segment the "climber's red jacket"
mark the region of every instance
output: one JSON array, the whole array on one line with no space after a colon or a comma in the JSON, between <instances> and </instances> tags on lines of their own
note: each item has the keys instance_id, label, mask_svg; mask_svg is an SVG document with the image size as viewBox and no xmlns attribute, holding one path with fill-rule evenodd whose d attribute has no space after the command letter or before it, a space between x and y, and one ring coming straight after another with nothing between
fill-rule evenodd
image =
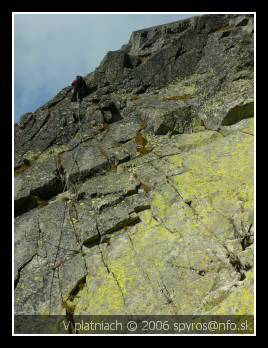
<instances>
[{"instance_id":1,"label":"climber's red jacket","mask_svg":"<svg viewBox=\"0 0 268 348\"><path fill-rule=\"evenodd\" d=\"M77 80L75 80L72 82L72 86L75 87L76 87L77 83Z\"/></svg>"}]
</instances>

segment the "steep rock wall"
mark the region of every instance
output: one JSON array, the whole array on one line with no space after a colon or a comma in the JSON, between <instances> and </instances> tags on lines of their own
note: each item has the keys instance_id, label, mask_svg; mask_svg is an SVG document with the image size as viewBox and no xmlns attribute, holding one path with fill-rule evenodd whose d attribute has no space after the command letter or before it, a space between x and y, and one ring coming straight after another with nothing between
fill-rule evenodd
<instances>
[{"instance_id":1,"label":"steep rock wall","mask_svg":"<svg viewBox=\"0 0 268 348\"><path fill-rule=\"evenodd\" d=\"M66 87L53 99L33 113L26 113L15 127L15 314L66 314L71 307L73 314L202 314L206 313L253 314L253 248L254 244L253 197L254 106L253 93L253 17L249 15L205 15L165 25L134 32L128 44L114 52L108 52L98 68L85 77L89 87L88 94L79 105L70 102L70 87Z\"/></svg>"}]
</instances>

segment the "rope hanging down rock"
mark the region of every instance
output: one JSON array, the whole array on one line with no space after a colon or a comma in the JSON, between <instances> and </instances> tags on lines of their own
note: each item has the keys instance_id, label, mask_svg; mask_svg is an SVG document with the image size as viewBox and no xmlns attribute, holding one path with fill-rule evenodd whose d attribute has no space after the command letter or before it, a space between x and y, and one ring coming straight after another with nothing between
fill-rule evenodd
<instances>
[{"instance_id":1,"label":"rope hanging down rock","mask_svg":"<svg viewBox=\"0 0 268 348\"><path fill-rule=\"evenodd\" d=\"M59 259L58 261L59 252L61 248L61 244L64 227L65 215L66 217L67 202L65 202L64 205L63 219L62 220L61 227L58 244L57 243L57 248L54 260L52 267L53 272L50 289L49 302L49 316L51 313L51 300L53 284L54 279L55 275L55 272L60 264L61 264ZM74 155L72 167L71 167L66 176L65 184L63 190L63 192L70 189L70 187L69 178L72 171L76 162L80 145L83 139L82 138L82 133L80 115L80 102L81 101L77 100L77 108L78 124L79 128L80 138L78 145L77 144L75 155ZM76 191L75 198L73 199L77 200L78 196ZM83 245L80 245L80 250L82 246Z\"/></svg>"}]
</instances>

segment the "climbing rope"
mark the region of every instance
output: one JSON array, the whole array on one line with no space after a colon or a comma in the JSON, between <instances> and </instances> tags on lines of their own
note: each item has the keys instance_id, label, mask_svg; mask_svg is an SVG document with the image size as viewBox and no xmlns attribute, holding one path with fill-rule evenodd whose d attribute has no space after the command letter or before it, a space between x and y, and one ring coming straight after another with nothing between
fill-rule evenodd
<instances>
[{"instance_id":1,"label":"climbing rope","mask_svg":"<svg viewBox=\"0 0 268 348\"><path fill-rule=\"evenodd\" d=\"M80 102L78 98L77 103L77 110L78 124L80 137L80 141L78 143L76 147L76 151L74 156L73 159L73 163L71 168L68 173L66 177L66 183L63 192L67 189L68 191L69 189L69 178L72 171L76 163L77 158L79 150L79 147L82 142L83 139L81 126L80 111Z\"/></svg>"},{"instance_id":2,"label":"climbing rope","mask_svg":"<svg viewBox=\"0 0 268 348\"><path fill-rule=\"evenodd\" d=\"M77 157L79 152L80 146L83 141L83 137L81 124L80 113L80 101L77 95L77 113L79 133L80 137L79 141L76 146L76 151L73 157L73 162L71 167L66 176L65 184L64 185L63 192L70 190L70 176L77 161ZM61 244L64 228L64 223L66 215L67 203L65 201L63 216L57 248L52 268L53 272L50 289L49 302L49 315L51 312L51 300L53 284L56 269L58 272L58 267L61 263L58 259L59 255L59 251L64 248L61 248ZM101 152L107 159L110 162L109 158L102 148L98 139L96 138L97 142L97 146L98 146ZM75 192L75 202L78 198L78 194L77 189L74 182L72 182L73 188ZM79 245L80 243L80 251L82 247L81 242L76 234L76 240ZM98 134L101 128L94 133L94 138ZM79 174L81 177L81 172L78 166ZM58 278L59 280L59 273ZM61 288L60 291L61 293Z\"/></svg>"},{"instance_id":3,"label":"climbing rope","mask_svg":"<svg viewBox=\"0 0 268 348\"><path fill-rule=\"evenodd\" d=\"M59 252L61 248L61 243L63 234L65 217L66 216L67 202L65 202L64 207L63 218L62 220L60 232L59 239L55 256L52 268L53 269L53 273L51 282L49 300L49 316L51 313L51 300L53 284L54 279L55 275L55 272L57 268ZM66 189L68 190L70 189L69 180L70 175L73 169L77 159L79 148L79 146L83 140L82 133L80 115L80 102L78 98L77 103L77 108L78 124L80 136L80 140L77 146L75 154L73 159L73 163L71 168L67 174L66 177L65 184L63 190L64 193ZM76 194L75 201L77 198L77 191ZM77 237L76 235L76 240L78 243ZM81 249L81 244L80 247Z\"/></svg>"}]
</instances>

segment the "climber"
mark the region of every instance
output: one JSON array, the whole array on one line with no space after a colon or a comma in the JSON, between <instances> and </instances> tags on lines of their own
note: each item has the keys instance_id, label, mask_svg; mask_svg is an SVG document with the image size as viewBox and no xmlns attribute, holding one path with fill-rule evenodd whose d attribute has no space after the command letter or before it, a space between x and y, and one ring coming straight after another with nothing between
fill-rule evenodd
<instances>
[{"instance_id":1,"label":"climber","mask_svg":"<svg viewBox=\"0 0 268 348\"><path fill-rule=\"evenodd\" d=\"M87 90L87 85L83 78L80 76L76 76L76 79L72 82L73 92L71 100L71 101L75 102L74 101L82 100L82 98L86 96Z\"/></svg>"}]
</instances>

